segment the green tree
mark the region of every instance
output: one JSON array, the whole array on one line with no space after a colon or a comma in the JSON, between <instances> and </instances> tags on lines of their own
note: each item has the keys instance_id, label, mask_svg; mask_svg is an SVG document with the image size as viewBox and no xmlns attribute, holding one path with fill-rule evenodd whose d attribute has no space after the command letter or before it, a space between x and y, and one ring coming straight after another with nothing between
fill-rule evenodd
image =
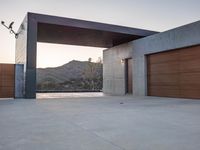
<instances>
[{"instance_id":1,"label":"green tree","mask_svg":"<svg viewBox=\"0 0 200 150\"><path fill-rule=\"evenodd\" d=\"M88 85L87 83L89 90L97 90L102 89L102 59L99 57L96 63L92 62L92 58L89 58L88 61L87 66L84 72L85 80L88 81Z\"/></svg>"}]
</instances>

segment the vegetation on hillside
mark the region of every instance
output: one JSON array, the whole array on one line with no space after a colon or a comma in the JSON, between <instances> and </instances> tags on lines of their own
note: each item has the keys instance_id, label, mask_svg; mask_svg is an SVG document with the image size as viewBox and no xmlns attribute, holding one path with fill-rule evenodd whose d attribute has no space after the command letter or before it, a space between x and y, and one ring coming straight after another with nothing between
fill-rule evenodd
<instances>
[{"instance_id":1,"label":"vegetation on hillside","mask_svg":"<svg viewBox=\"0 0 200 150\"><path fill-rule=\"evenodd\" d=\"M102 60L100 59L96 62L92 62L92 58L89 58L88 61L82 61L84 62L74 60L62 66L53 68L43 68L45 69L38 68L37 71L37 90L40 91L101 91L102 89L102 84L103 76L102 78L103 69Z\"/></svg>"}]
</instances>

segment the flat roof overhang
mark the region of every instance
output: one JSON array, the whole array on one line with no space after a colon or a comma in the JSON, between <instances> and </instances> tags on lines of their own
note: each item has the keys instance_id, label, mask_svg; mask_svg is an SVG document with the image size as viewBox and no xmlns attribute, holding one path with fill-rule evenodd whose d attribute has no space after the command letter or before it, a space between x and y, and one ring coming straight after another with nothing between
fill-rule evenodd
<instances>
[{"instance_id":1,"label":"flat roof overhang","mask_svg":"<svg viewBox=\"0 0 200 150\"><path fill-rule=\"evenodd\" d=\"M40 42L52 43L61 44L77 45L82 46L86 46L99 47L108 48L128 42L151 35L158 33L153 31L146 30L127 27L96 22L74 19L61 17L45 15L41 14L29 13L28 14L29 19L34 19L35 22L36 20L37 26L37 41Z\"/></svg>"}]
</instances>

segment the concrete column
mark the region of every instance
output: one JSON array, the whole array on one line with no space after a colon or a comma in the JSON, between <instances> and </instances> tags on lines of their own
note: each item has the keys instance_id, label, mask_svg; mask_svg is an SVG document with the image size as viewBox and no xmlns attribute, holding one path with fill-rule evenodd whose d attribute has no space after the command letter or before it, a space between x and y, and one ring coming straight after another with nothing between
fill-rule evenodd
<instances>
[{"instance_id":1,"label":"concrete column","mask_svg":"<svg viewBox=\"0 0 200 150\"><path fill-rule=\"evenodd\" d=\"M24 65L22 64L16 64L15 67L15 98L23 98L24 96L24 83L25 85L24 78Z\"/></svg>"},{"instance_id":2,"label":"concrete column","mask_svg":"<svg viewBox=\"0 0 200 150\"><path fill-rule=\"evenodd\" d=\"M29 14L28 16L28 20L27 37L27 43L26 52L27 56L26 67L25 84L25 98L32 99L32 98L36 98L36 61L37 39L37 22L35 18Z\"/></svg>"},{"instance_id":3,"label":"concrete column","mask_svg":"<svg viewBox=\"0 0 200 150\"><path fill-rule=\"evenodd\" d=\"M146 59L145 55L141 56L140 56L133 58L133 95L138 96L145 96L147 92L147 76L146 69L147 71L146 66Z\"/></svg>"}]
</instances>

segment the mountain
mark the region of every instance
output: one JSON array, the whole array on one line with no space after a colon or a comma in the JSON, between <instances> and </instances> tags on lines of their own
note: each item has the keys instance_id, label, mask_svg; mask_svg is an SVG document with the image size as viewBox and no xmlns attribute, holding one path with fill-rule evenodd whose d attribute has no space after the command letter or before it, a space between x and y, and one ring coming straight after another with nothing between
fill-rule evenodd
<instances>
[{"instance_id":1,"label":"mountain","mask_svg":"<svg viewBox=\"0 0 200 150\"><path fill-rule=\"evenodd\" d=\"M92 89L96 88L101 89L102 81L102 64L100 63L95 63L87 61L80 61L74 60L61 66L52 68L37 68L37 89L42 90L55 90L53 89L60 90L70 90L83 89L87 90L92 88ZM90 86L95 83L93 82L98 82L99 86L93 87Z\"/></svg>"}]
</instances>

